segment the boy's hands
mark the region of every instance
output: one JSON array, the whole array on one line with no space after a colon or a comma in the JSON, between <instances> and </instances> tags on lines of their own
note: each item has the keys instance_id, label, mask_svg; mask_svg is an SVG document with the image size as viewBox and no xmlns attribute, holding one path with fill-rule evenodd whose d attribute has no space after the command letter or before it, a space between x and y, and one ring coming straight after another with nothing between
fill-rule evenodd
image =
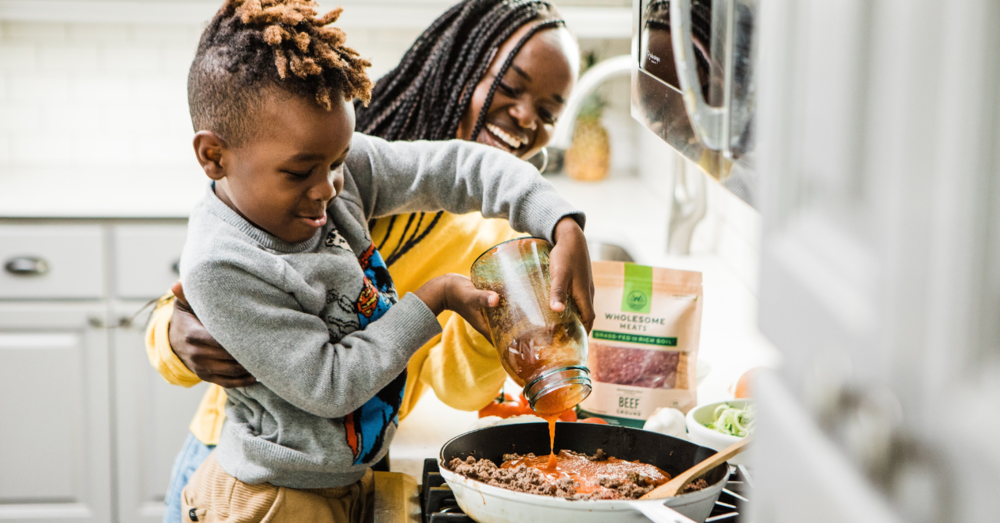
<instances>
[{"instance_id":1,"label":"boy's hands","mask_svg":"<svg viewBox=\"0 0 1000 523\"><path fill-rule=\"evenodd\" d=\"M481 311L482 308L495 307L499 302L499 296L495 292L477 290L470 279L461 275L452 273L443 275L432 279L414 292L431 310L436 316L446 309L456 312L487 339L492 340L488 325Z\"/></svg>"},{"instance_id":2,"label":"boy's hands","mask_svg":"<svg viewBox=\"0 0 1000 523\"><path fill-rule=\"evenodd\" d=\"M557 223L554 234L555 244L550 253L551 297L551 309L558 312L565 310L567 299L571 299L575 302L583 324L589 334L595 319L593 301L595 290L593 282L591 264L586 239L578 223L571 218L565 217Z\"/></svg>"}]
</instances>

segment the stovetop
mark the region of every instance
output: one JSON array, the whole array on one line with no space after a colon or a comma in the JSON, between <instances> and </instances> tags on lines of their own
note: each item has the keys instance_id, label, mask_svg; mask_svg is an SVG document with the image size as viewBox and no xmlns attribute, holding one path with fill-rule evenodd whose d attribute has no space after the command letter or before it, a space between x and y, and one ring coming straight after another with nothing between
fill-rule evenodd
<instances>
[{"instance_id":1,"label":"stovetop","mask_svg":"<svg viewBox=\"0 0 1000 523\"><path fill-rule=\"evenodd\" d=\"M476 523L462 512L440 472L437 460L433 458L425 459L423 470L420 497L420 503L423 523ZM731 467L728 482L705 523L746 523L746 519L740 516L744 509L744 504L748 501L746 497L752 489L752 478L743 466Z\"/></svg>"}]
</instances>

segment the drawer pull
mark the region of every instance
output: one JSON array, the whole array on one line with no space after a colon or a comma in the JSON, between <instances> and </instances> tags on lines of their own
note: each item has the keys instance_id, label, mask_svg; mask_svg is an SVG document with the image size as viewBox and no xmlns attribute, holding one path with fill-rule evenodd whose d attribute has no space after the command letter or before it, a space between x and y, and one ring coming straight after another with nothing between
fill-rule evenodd
<instances>
[{"instance_id":1,"label":"drawer pull","mask_svg":"<svg viewBox=\"0 0 1000 523\"><path fill-rule=\"evenodd\" d=\"M178 258L171 266L172 271L177 275L179 276L180 274L180 269L179 265L180 261Z\"/></svg>"},{"instance_id":2,"label":"drawer pull","mask_svg":"<svg viewBox=\"0 0 1000 523\"><path fill-rule=\"evenodd\" d=\"M5 270L9 273L16 276L38 276L46 274L49 270L49 266L45 260L34 257L18 257L9 260L4 266Z\"/></svg>"}]
</instances>

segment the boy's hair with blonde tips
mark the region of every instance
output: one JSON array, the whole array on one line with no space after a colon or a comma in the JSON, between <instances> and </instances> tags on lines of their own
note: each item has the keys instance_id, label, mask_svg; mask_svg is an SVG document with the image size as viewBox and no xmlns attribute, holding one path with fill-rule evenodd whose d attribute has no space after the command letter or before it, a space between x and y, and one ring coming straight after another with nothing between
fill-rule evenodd
<instances>
[{"instance_id":1,"label":"boy's hair with blonde tips","mask_svg":"<svg viewBox=\"0 0 1000 523\"><path fill-rule=\"evenodd\" d=\"M267 94L287 94L312 99L322 108L329 110L337 95L348 101L359 98L365 104L370 100L372 83L365 70L372 65L344 43L347 35L340 29L329 25L337 20L343 9L335 9L322 16L317 16L317 3L312 0L227 0L202 34L188 77L189 109L195 131L212 130L234 148L253 137L259 127L253 123L253 116L262 106Z\"/></svg>"}]
</instances>

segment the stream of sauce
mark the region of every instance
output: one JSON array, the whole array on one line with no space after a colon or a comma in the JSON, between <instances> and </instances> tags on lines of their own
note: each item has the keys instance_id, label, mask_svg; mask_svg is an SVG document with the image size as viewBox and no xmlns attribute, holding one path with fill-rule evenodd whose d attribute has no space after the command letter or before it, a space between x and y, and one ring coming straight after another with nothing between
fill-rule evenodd
<instances>
[{"instance_id":1,"label":"stream of sauce","mask_svg":"<svg viewBox=\"0 0 1000 523\"><path fill-rule=\"evenodd\" d=\"M554 439L557 420L562 413L558 413L553 415L547 415L541 416L548 422L550 441L550 453L548 457L547 466L548 471L555 472L557 467L557 457L554 451Z\"/></svg>"},{"instance_id":2,"label":"stream of sauce","mask_svg":"<svg viewBox=\"0 0 1000 523\"><path fill-rule=\"evenodd\" d=\"M574 407L579 400L575 395L575 392L566 388L562 388L554 391L542 397L535 403L533 407L537 415L547 421L549 426L550 446L549 468L554 471L556 467L556 455L554 451L554 441L556 426L556 422L563 413Z\"/></svg>"}]
</instances>

